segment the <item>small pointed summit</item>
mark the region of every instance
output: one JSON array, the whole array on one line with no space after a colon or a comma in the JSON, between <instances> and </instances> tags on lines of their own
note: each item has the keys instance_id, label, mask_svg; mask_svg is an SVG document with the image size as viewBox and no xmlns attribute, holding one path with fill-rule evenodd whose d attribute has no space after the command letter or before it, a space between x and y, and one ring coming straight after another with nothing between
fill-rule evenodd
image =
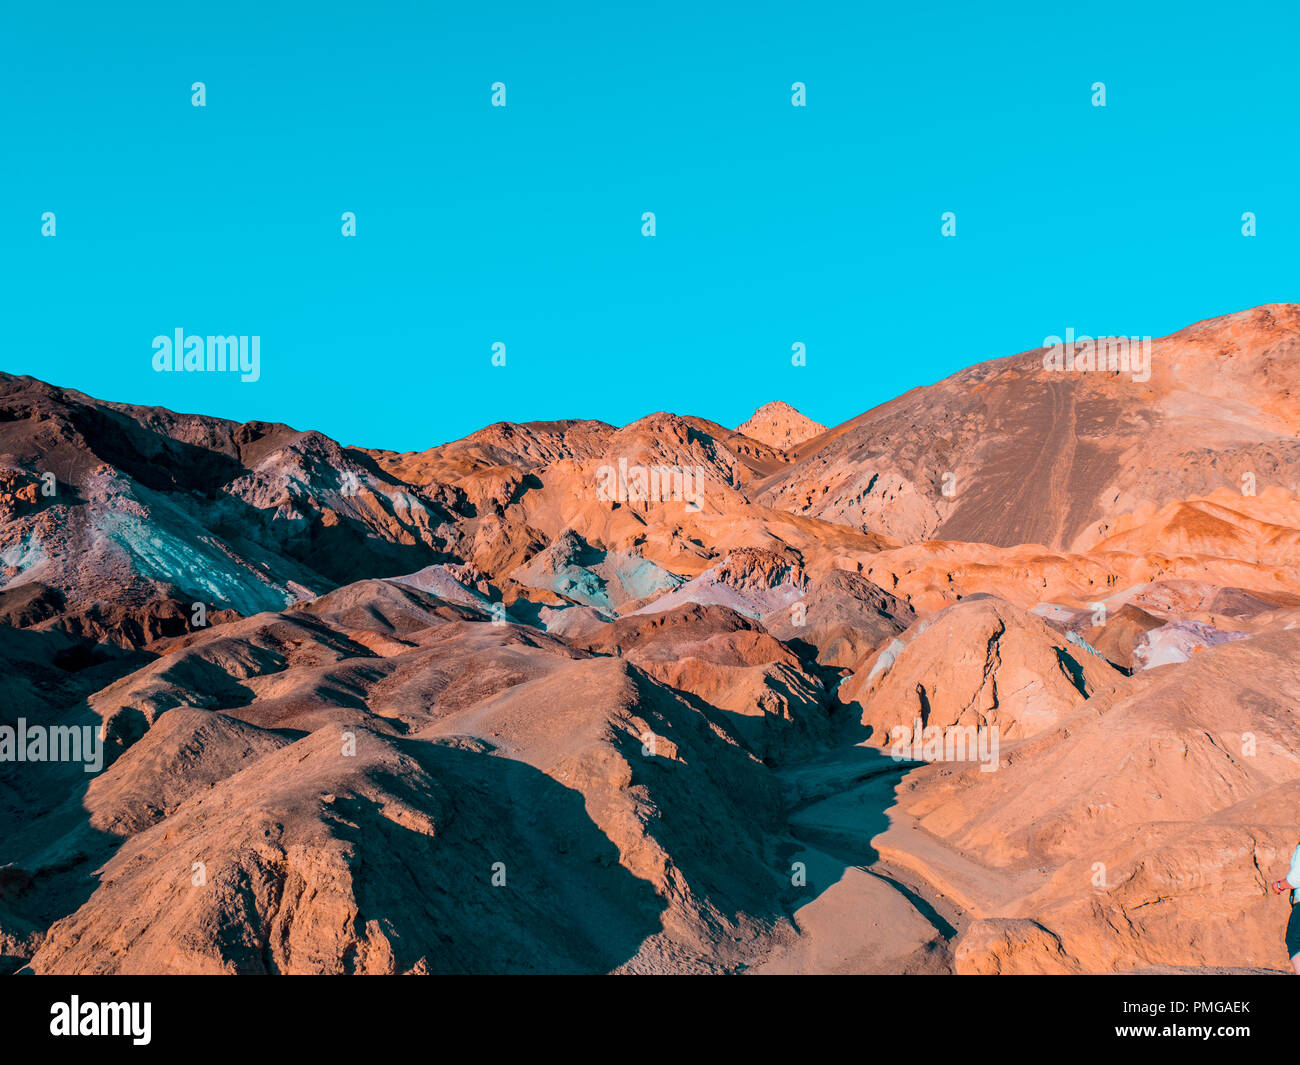
<instances>
[{"instance_id":1,"label":"small pointed summit","mask_svg":"<svg viewBox=\"0 0 1300 1065\"><path fill-rule=\"evenodd\" d=\"M759 407L751 418L736 428L738 432L760 442L785 450L793 447L826 431L826 427L809 419L787 403L780 401L773 401Z\"/></svg>"}]
</instances>

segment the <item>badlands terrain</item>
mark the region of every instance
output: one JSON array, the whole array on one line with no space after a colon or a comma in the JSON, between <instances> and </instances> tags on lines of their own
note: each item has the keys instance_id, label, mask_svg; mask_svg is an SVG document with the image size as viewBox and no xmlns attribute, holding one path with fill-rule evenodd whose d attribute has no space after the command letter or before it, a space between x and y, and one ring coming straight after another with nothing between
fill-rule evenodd
<instances>
[{"instance_id":1,"label":"badlands terrain","mask_svg":"<svg viewBox=\"0 0 1300 1065\"><path fill-rule=\"evenodd\" d=\"M621 428L590 420L501 424L417 454L346 447L319 433L106 402L26 377L0 376L0 661L6 677L3 726L90 726L104 744L97 773L74 761L0 761L0 971L46 973L853 972L958 974L1286 970L1286 902L1269 894L1300 834L1300 306L1270 305L1197 324L1151 345L1151 375L1047 370L1041 350L983 363L828 429L775 402L734 430L690 414L654 413ZM900 761L894 739L978 735L978 753L911 741Z\"/></svg>"}]
</instances>

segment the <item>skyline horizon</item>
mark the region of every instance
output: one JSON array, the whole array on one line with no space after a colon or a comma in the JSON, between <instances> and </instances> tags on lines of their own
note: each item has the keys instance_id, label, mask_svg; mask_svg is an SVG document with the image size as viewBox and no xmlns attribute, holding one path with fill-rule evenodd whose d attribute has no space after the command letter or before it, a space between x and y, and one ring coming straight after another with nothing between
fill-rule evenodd
<instances>
[{"instance_id":1,"label":"skyline horizon","mask_svg":"<svg viewBox=\"0 0 1300 1065\"><path fill-rule=\"evenodd\" d=\"M620 429L659 414L697 418L733 431L764 408L774 404L783 404L829 431L846 424L917 389L932 387L968 369L1049 349L1050 345L1043 343L1002 355L994 355L961 365L940 377L907 385L899 391L842 418L828 420L782 396L759 400L755 406L732 424L695 409L661 407L644 411L624 421L612 421L598 416L578 413L548 417L499 418L479 425L461 434L412 448L394 448L375 443L352 442L332 432L322 425L298 424L271 416L235 417L213 410L187 409L93 392L74 384L66 384L32 373L19 373L0 368L0 372L12 377L26 377L65 391L79 393L97 401L135 407L163 409L175 415L216 419L237 424L265 423L285 426L297 432L318 432L347 447L363 450L417 453L432 450L467 438L485 429L498 425L520 425L565 422L594 422ZM1154 341L1166 339L1192 327L1271 307L1300 306L1300 299L1259 303L1187 322L1167 332L1135 335ZM1083 333L1068 326L1063 330L1069 341L1086 338ZM1090 337L1098 340L1126 336L1121 333L1097 332ZM1043 339L1057 341L1061 338L1053 335Z\"/></svg>"},{"instance_id":2,"label":"skyline horizon","mask_svg":"<svg viewBox=\"0 0 1300 1065\"><path fill-rule=\"evenodd\" d=\"M9 8L0 17L0 96L9 101L0 129L7 164L0 185L0 253L10 325L0 362L13 372L58 377L84 392L242 421L275 419L399 451L426 448L496 422L588 417L622 425L647 412L688 406L732 426L772 396L829 425L981 361L1025 350L1068 327L1090 334L1163 336L1193 322L1272 300L1290 277L1300 218L1291 185L1300 150L1288 137L1298 10L1271 4L1224 11L1206 0L1180 5L1177 18L1115 2L1050 12L1021 1L982 11L945 1L920 11L844 5L626 5L614 11L585 0L557 9L380 3L362 12L330 0L301 13L237 0L216 12L147 1L121 12L59 0L54 9ZM153 373L149 339L174 328L262 337L261 375L255 383ZM791 366L793 344L803 344L807 365ZM59 47L46 47L54 17Z\"/></svg>"}]
</instances>

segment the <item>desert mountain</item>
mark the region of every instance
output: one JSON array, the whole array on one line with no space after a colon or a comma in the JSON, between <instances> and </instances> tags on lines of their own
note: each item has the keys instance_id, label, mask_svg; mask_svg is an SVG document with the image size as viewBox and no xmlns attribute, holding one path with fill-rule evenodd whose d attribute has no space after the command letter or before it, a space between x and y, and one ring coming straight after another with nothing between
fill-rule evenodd
<instances>
[{"instance_id":1,"label":"desert mountain","mask_svg":"<svg viewBox=\"0 0 1300 1065\"><path fill-rule=\"evenodd\" d=\"M983 363L826 430L783 404L768 404L735 431L697 416L657 412L621 427L585 420L497 425L414 454L344 446L320 433L107 402L28 378L0 376L0 656L10 696L0 727L0 969L45 973L728 972L1125 972L1152 968L1285 970L1284 905L1263 895L1297 839L1300 582L1300 306L1274 305L1204 322L1150 344L1149 373L1106 369L1056 370L1051 349ZM15 759L18 731L75 729L102 761ZM954 754L956 733L975 741L977 757ZM897 759L892 736L917 738Z\"/></svg>"},{"instance_id":2,"label":"desert mountain","mask_svg":"<svg viewBox=\"0 0 1300 1065\"><path fill-rule=\"evenodd\" d=\"M771 446L786 451L826 431L826 427L814 422L786 403L775 401L760 406L751 417L737 428L737 432Z\"/></svg>"},{"instance_id":3,"label":"desert mountain","mask_svg":"<svg viewBox=\"0 0 1300 1065\"><path fill-rule=\"evenodd\" d=\"M976 916L956 946L958 971L1038 972L1134 970L1155 967L1242 967L1252 959L1277 957L1278 915L1265 891L1270 869L1286 864L1295 845L1295 803L1300 794L1294 702L1300 692L1296 662L1300 635L1289 630L1223 646L1181 665L1150 670L1097 696L1055 728L1016 747L1006 768L973 781L969 768L940 777L928 768L909 781L902 792L904 816L943 857L942 877ZM881 843L887 850L903 832L896 825Z\"/></svg>"},{"instance_id":4,"label":"desert mountain","mask_svg":"<svg viewBox=\"0 0 1300 1065\"><path fill-rule=\"evenodd\" d=\"M927 388L918 388L829 432L763 484L757 500L780 509L848 524L902 541L937 538L1010 547L1027 543L1068 550L1092 545L1122 516L1224 488L1240 493L1247 473L1260 491L1271 485L1294 493L1300 478L1300 306L1270 305L1204 322L1150 344L1150 378L1140 370L1047 370L1044 348L981 364Z\"/></svg>"},{"instance_id":5,"label":"desert mountain","mask_svg":"<svg viewBox=\"0 0 1300 1065\"><path fill-rule=\"evenodd\" d=\"M839 689L840 700L863 707L861 721L882 746L888 746L891 736L908 735L915 727L998 726L1000 738L1011 740L1033 735L1076 711L1084 702L1120 677L1102 657L1056 633L1041 619L1001 600L981 595L925 617L863 661Z\"/></svg>"}]
</instances>

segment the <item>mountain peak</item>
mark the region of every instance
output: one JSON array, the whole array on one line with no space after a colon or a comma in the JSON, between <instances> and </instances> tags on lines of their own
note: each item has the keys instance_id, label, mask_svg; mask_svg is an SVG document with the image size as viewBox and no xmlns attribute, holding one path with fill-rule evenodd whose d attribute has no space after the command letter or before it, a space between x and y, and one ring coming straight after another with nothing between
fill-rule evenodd
<instances>
[{"instance_id":1,"label":"mountain peak","mask_svg":"<svg viewBox=\"0 0 1300 1065\"><path fill-rule=\"evenodd\" d=\"M737 427L737 432L768 445L784 449L793 447L826 431L826 427L811 420L787 403L778 400L761 405L748 420Z\"/></svg>"}]
</instances>

